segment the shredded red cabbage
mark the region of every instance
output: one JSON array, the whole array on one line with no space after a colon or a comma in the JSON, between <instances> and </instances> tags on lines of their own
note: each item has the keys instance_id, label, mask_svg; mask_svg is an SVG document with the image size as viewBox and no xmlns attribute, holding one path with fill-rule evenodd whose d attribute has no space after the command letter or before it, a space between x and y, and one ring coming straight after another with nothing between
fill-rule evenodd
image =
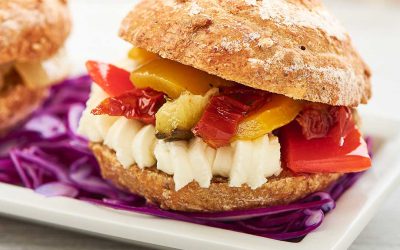
<instances>
[{"instance_id":1,"label":"shredded red cabbage","mask_svg":"<svg viewBox=\"0 0 400 250\"><path fill-rule=\"evenodd\" d=\"M356 181L360 174L347 174L324 192L315 193L304 199L289 205L239 211L212 213L191 213L168 211L162 210L157 206L147 203L143 197L127 193L118 189L101 177L98 164L88 148L88 142L76 133L79 119L85 106L90 90L91 81L87 75L65 81L52 88L50 97L39 110L20 127L1 139L0 146L0 182L18 185L33 189L38 193L48 196L65 196L120 210L136 212L171 219L226 229L281 240L297 241L320 226L326 213L335 208L335 200Z\"/></svg>"}]
</instances>

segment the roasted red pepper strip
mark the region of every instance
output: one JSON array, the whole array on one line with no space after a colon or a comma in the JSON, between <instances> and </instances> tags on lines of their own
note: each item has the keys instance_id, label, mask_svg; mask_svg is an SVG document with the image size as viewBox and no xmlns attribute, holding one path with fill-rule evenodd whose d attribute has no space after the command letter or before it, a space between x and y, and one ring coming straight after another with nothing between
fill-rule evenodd
<instances>
[{"instance_id":1,"label":"roasted red pepper strip","mask_svg":"<svg viewBox=\"0 0 400 250\"><path fill-rule=\"evenodd\" d=\"M165 102L165 97L163 93L147 88L145 89L135 89L118 96L105 99L102 103L92 110L91 114L98 115L123 116L129 119L134 119L139 120L147 124L155 124L155 115L158 110Z\"/></svg>"},{"instance_id":2,"label":"roasted red pepper strip","mask_svg":"<svg viewBox=\"0 0 400 250\"><path fill-rule=\"evenodd\" d=\"M229 143L234 134L236 133L238 125L250 108L250 106L244 104L228 96L214 96L211 100L202 117L195 127L191 130L195 135L202 138L206 143L215 148L222 147Z\"/></svg>"},{"instance_id":3,"label":"roasted red pepper strip","mask_svg":"<svg viewBox=\"0 0 400 250\"><path fill-rule=\"evenodd\" d=\"M280 139L282 146L283 160L287 167L294 172L301 173L340 173L359 172L367 169L371 167L371 162L366 143L352 120L347 125L347 129L343 130L341 123L337 123L331 129L325 137L312 139L309 140L303 135L301 126L297 122L293 122L280 130Z\"/></svg>"},{"instance_id":4,"label":"roasted red pepper strip","mask_svg":"<svg viewBox=\"0 0 400 250\"><path fill-rule=\"evenodd\" d=\"M93 61L87 61L86 66L89 74L93 81L101 87L105 92L111 96L118 96L128 91L135 89L135 87L130 80L130 73L125 70L109 64Z\"/></svg>"},{"instance_id":5,"label":"roasted red pepper strip","mask_svg":"<svg viewBox=\"0 0 400 250\"><path fill-rule=\"evenodd\" d=\"M241 85L235 85L237 86L227 87L222 87L219 92L223 95L228 96L244 104L249 106L249 112L254 111L258 109L271 100L271 93L264 91L251 88Z\"/></svg>"},{"instance_id":6,"label":"roasted red pepper strip","mask_svg":"<svg viewBox=\"0 0 400 250\"><path fill-rule=\"evenodd\" d=\"M252 111L256 110L261 107L270 100L268 92L253 89L243 86L238 85L238 86L222 88L221 90L221 94L213 97L210 102L200 120L192 130L192 131L196 136L200 137L211 146L215 148L225 146L230 143L237 130L239 124L244 118L248 114Z\"/></svg>"}]
</instances>

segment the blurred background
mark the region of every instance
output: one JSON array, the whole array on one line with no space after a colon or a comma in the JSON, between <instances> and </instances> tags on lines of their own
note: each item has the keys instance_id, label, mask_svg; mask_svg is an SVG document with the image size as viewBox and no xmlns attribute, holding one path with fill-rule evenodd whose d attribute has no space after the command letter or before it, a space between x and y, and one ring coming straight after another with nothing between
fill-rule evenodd
<instances>
[{"instance_id":1,"label":"blurred background","mask_svg":"<svg viewBox=\"0 0 400 250\"><path fill-rule=\"evenodd\" d=\"M400 113L398 109L400 107L398 97L400 94L400 73L399 69L400 47L400 0L325 0L326 4L348 30L356 47L372 69L373 75L373 99L366 109L370 112L400 118Z\"/></svg>"},{"instance_id":2,"label":"blurred background","mask_svg":"<svg viewBox=\"0 0 400 250\"><path fill-rule=\"evenodd\" d=\"M373 98L367 107L361 107L362 111L389 117L400 120L400 0L325 0L325 3L347 29L352 37L355 44L361 54L373 70ZM70 0L75 26L67 47L70 52L75 74L83 71L83 62L88 59L94 59L111 62L123 58L130 46L118 38L117 34L120 22L124 16L132 7L136 1L132 0ZM4 218L0 218L0 249L97 249L140 249L131 246L78 234L35 225ZM398 188L389 199L385 201L378 213L354 243L350 249L372 249L389 250L400 249L400 217L398 213L400 209L400 191Z\"/></svg>"}]
</instances>

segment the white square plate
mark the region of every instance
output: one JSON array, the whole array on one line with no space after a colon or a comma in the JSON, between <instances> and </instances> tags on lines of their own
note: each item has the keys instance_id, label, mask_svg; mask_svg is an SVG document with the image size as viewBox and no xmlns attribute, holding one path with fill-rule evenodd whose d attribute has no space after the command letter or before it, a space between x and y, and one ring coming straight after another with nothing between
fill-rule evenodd
<instances>
[{"instance_id":1,"label":"white square plate","mask_svg":"<svg viewBox=\"0 0 400 250\"><path fill-rule=\"evenodd\" d=\"M365 116L363 124L366 132L376 138L376 145L373 169L367 173L350 189L343 195L337 204L337 208L327 215L321 227L316 231L310 234L301 243L287 243L235 232L187 223L163 219L132 213L127 213L96 206L83 202L66 198L46 198L36 194L31 190L5 184L0 184L0 213L61 227L124 241L154 246L188 249L277 249L342 249L347 248L358 235L372 217L377 208L385 198L400 176L400 163L397 151L400 147L400 122L384 118ZM71 53L71 60L74 65L75 72L83 72L85 59L93 59L112 62L125 55L130 46L118 39L117 32L120 21L136 1L132 0L120 0L116 1L100 0L70 0L71 6L74 18L75 27L67 47Z\"/></svg>"},{"instance_id":2,"label":"white square plate","mask_svg":"<svg viewBox=\"0 0 400 250\"><path fill-rule=\"evenodd\" d=\"M364 116L365 133L374 137L375 141L375 151L372 169L362 176L359 181L342 196L338 202L336 209L327 215L321 227L316 231L308 235L299 243L289 243L215 228L132 213L122 212L63 197L51 198L45 198L28 189L0 183L0 213L54 225L97 235L129 242L138 243L154 246L188 249L292 249L300 250L320 249L322 243L324 249L343 249L348 247L366 225L400 176L400 164L398 150L400 146L400 121L396 121L379 117Z\"/></svg>"}]
</instances>

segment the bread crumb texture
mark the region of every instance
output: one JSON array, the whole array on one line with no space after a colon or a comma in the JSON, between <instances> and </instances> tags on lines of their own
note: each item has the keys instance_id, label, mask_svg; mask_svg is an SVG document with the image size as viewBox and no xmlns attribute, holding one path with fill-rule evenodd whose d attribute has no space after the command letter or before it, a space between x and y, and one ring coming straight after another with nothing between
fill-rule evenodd
<instances>
[{"instance_id":1,"label":"bread crumb texture","mask_svg":"<svg viewBox=\"0 0 400 250\"><path fill-rule=\"evenodd\" d=\"M37 61L47 59L56 53L63 45L70 31L71 27L70 13L68 9L66 0L0 0L0 64L15 61L25 62L26 61Z\"/></svg>"},{"instance_id":2,"label":"bread crumb texture","mask_svg":"<svg viewBox=\"0 0 400 250\"><path fill-rule=\"evenodd\" d=\"M17 125L25 119L35 111L42 103L47 97L49 92L47 88L41 88L31 89L23 84L16 84L11 86L5 91L0 92L0 136L4 134Z\"/></svg>"}]
</instances>

